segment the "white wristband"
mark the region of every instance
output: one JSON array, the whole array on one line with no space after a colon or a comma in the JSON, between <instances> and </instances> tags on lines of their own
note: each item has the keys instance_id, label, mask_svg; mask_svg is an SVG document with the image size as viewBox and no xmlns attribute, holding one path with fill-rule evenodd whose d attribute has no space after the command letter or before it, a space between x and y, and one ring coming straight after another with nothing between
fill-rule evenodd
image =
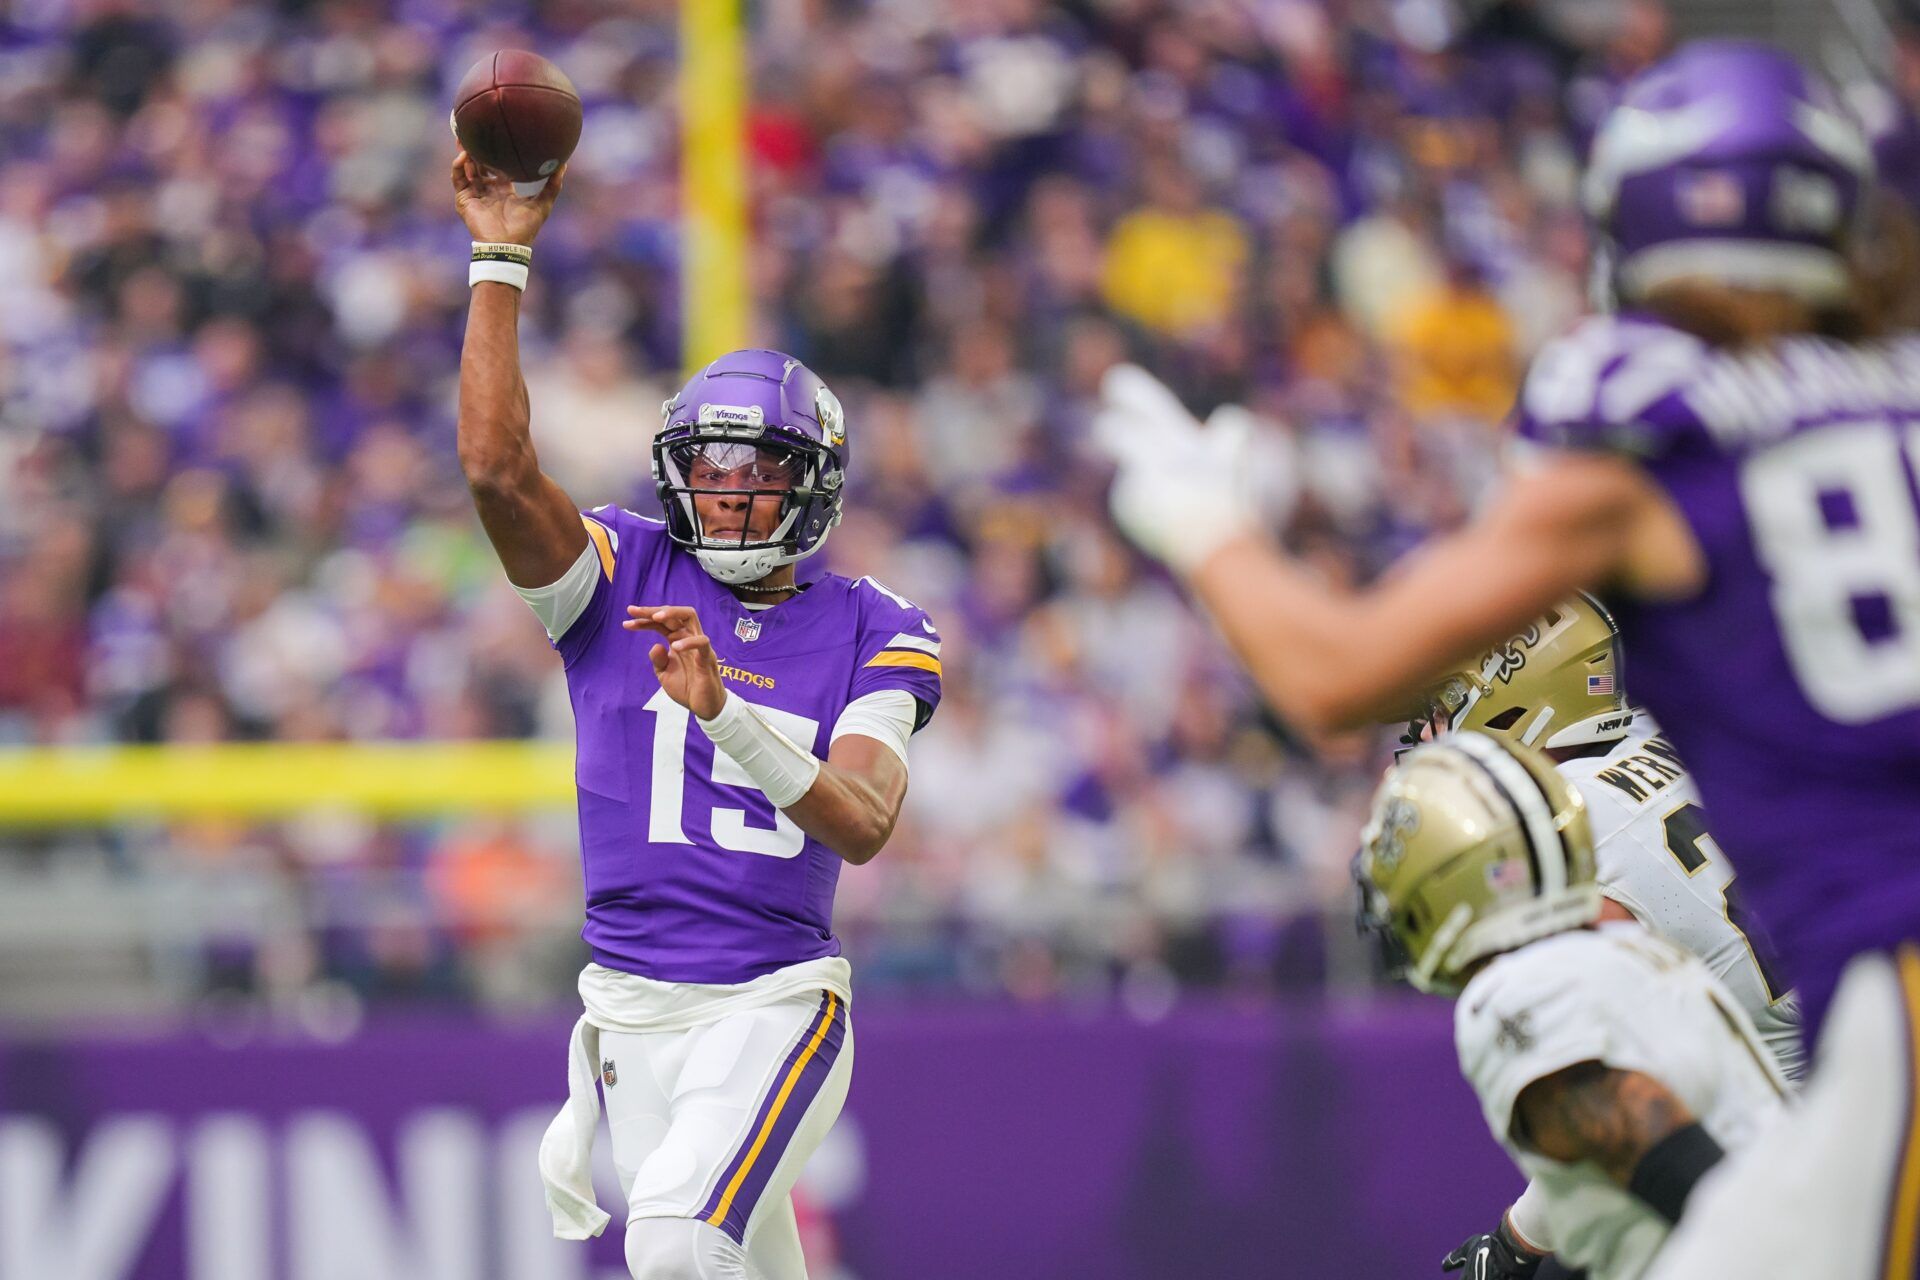
<instances>
[{"instance_id":1,"label":"white wristband","mask_svg":"<svg viewBox=\"0 0 1920 1280\"><path fill-rule=\"evenodd\" d=\"M1553 1254L1556 1246L1548 1226L1547 1211L1548 1192L1531 1181L1527 1188L1508 1210L1506 1217L1508 1225L1526 1247L1545 1254Z\"/></svg>"},{"instance_id":2,"label":"white wristband","mask_svg":"<svg viewBox=\"0 0 1920 1280\"><path fill-rule=\"evenodd\" d=\"M470 287L484 281L500 282L522 292L526 289L530 276L529 266L518 263L503 261L474 261L470 263L469 280Z\"/></svg>"},{"instance_id":3,"label":"white wristband","mask_svg":"<svg viewBox=\"0 0 1920 1280\"><path fill-rule=\"evenodd\" d=\"M794 743L754 711L750 704L729 691L718 715L711 719L694 718L718 750L730 757L780 810L797 803L812 787L822 767L818 757Z\"/></svg>"}]
</instances>

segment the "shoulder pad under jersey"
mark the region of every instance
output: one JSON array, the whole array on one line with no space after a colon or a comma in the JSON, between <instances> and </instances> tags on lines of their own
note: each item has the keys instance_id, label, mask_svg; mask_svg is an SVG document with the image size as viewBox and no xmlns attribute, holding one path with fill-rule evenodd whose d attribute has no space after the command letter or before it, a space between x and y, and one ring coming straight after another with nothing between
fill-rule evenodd
<instances>
[{"instance_id":1,"label":"shoulder pad under jersey","mask_svg":"<svg viewBox=\"0 0 1920 1280\"><path fill-rule=\"evenodd\" d=\"M1706 428L1684 397L1685 387L1704 370L1711 352L1700 339L1649 317L1596 315L1541 348L1527 374L1520 394L1517 429L1521 439L1539 444L1654 457L1682 450L1706 440Z\"/></svg>"}]
</instances>

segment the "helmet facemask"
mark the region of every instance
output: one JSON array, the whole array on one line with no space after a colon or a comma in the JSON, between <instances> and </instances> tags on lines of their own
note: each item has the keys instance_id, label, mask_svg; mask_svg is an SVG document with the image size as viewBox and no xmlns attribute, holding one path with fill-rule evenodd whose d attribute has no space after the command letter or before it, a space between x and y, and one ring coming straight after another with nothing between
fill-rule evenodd
<instances>
[{"instance_id":1,"label":"helmet facemask","mask_svg":"<svg viewBox=\"0 0 1920 1280\"><path fill-rule=\"evenodd\" d=\"M817 551L839 516L838 501L841 473L831 452L814 441L786 433L724 428L662 433L653 448L654 475L670 538L695 552L705 570L721 582L737 585L751 582Z\"/></svg>"},{"instance_id":2,"label":"helmet facemask","mask_svg":"<svg viewBox=\"0 0 1920 1280\"><path fill-rule=\"evenodd\" d=\"M1390 972L1426 992L1456 995L1479 962L1551 934L1588 924L1599 915L1601 900L1595 876L1590 829L1579 793L1537 752L1469 731L1421 747L1387 778L1376 797L1355 871L1361 887L1361 927L1379 941Z\"/></svg>"}]
</instances>

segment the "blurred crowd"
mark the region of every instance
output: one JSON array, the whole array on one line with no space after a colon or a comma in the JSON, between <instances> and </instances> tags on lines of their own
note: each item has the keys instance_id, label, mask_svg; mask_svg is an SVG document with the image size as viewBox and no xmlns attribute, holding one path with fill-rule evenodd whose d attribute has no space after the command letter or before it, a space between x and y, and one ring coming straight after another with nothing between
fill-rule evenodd
<instances>
[{"instance_id":1,"label":"blurred crowd","mask_svg":"<svg viewBox=\"0 0 1920 1280\"><path fill-rule=\"evenodd\" d=\"M1530 350L1582 309L1586 240L1576 202L1581 147L1616 86L1668 46L1669 18L1656 0L1066 0L765 0L751 9L754 338L805 359L847 403L854 460L847 518L827 554L926 605L947 635L945 705L919 740L906 819L883 859L843 876L840 923L867 987L954 987L1042 996L1119 982L1147 1001L1180 982L1268 989L1321 982L1365 798L1383 762L1381 734L1303 744L1265 716L1203 623L1110 529L1084 426L1098 373L1129 354L1167 376L1199 411L1233 399L1263 415L1265 483L1288 540L1333 580L1362 580L1465 511L1496 468L1502 421ZM586 125L557 214L541 238L521 332L540 458L577 502L651 509L646 446L678 371L676 6L666 0L18 0L0 19L0 743L570 736L559 665L480 538L453 454L454 385L466 298L466 236L451 208L447 95L469 63L497 47L535 47L564 67L584 97ZM282 992L333 982L367 993L541 1000L567 985L580 906L570 826L560 817L389 829L342 820L9 838L14 860L281 904L273 931L205 939L191 966L204 986Z\"/></svg>"}]
</instances>

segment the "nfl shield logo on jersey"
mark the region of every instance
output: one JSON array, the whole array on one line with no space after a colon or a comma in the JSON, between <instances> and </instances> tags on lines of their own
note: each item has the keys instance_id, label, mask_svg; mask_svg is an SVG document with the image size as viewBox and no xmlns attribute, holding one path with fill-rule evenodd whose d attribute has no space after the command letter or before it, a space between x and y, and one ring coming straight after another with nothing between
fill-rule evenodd
<instances>
[{"instance_id":1,"label":"nfl shield logo on jersey","mask_svg":"<svg viewBox=\"0 0 1920 1280\"><path fill-rule=\"evenodd\" d=\"M617 1074L615 1064L611 1058L603 1061L601 1076L604 1087L611 1088L617 1084Z\"/></svg>"},{"instance_id":2,"label":"nfl shield logo on jersey","mask_svg":"<svg viewBox=\"0 0 1920 1280\"><path fill-rule=\"evenodd\" d=\"M742 617L736 620L735 631L737 638L744 642L751 642L757 639L761 632L761 624L759 620L751 617Z\"/></svg>"}]
</instances>

